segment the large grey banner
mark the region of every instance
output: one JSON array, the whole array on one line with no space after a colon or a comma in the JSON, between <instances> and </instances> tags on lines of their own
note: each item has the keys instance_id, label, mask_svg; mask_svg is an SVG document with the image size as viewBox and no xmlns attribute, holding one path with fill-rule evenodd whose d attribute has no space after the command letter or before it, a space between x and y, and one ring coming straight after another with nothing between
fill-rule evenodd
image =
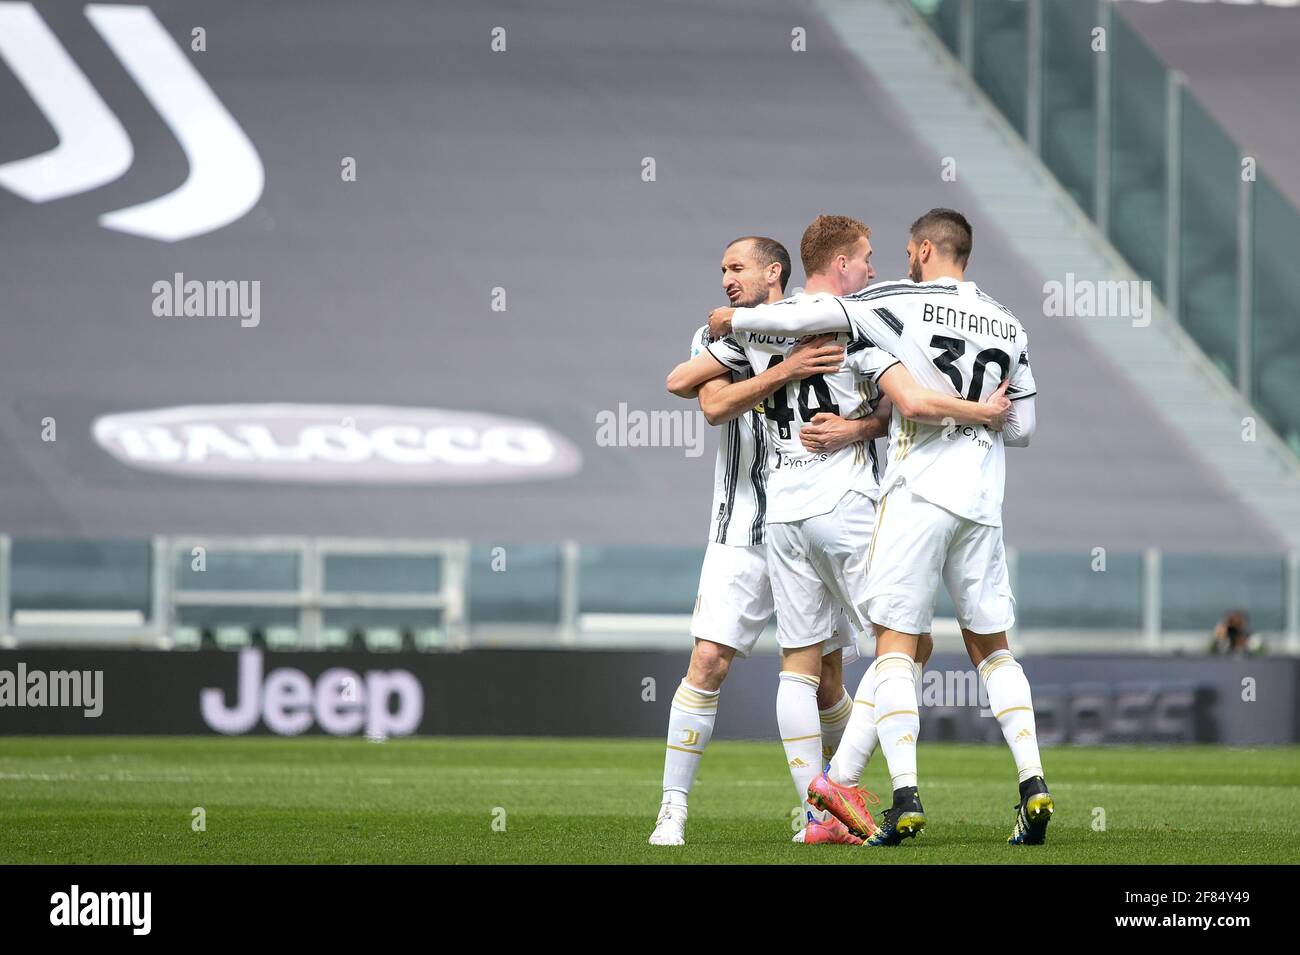
<instances>
[{"instance_id":1,"label":"large grey banner","mask_svg":"<svg viewBox=\"0 0 1300 955\"><path fill-rule=\"evenodd\" d=\"M0 368L0 527L16 536L143 537L158 533L464 537L482 541L703 545L719 429L707 427L697 405L667 395L663 383L709 308L725 304L718 269L725 243L741 234L770 234L797 252L801 233L817 212L848 213L870 224L880 279L904 275L907 225L936 203L966 210L978 236L970 275L1029 325L1044 429L1007 475L1007 538L1019 547L1065 549L1277 550L1278 534L1210 474L1074 322L1044 318L1044 270L1012 253L997 221L955 181L939 182L940 160L913 134L907 113L845 49L815 9L783 0L650 4L619 0L429 2L392 0L377 5L201 0L93 4L0 2L0 238L6 333ZM809 52L790 49L796 26Z\"/></svg>"}]
</instances>

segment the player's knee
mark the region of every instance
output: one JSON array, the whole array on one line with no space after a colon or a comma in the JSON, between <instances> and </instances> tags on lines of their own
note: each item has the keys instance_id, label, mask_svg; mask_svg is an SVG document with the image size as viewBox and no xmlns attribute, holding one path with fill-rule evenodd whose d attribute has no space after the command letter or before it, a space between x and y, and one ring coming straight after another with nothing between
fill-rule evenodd
<instances>
[{"instance_id":1,"label":"player's knee","mask_svg":"<svg viewBox=\"0 0 1300 955\"><path fill-rule=\"evenodd\" d=\"M962 634L965 645L972 663L978 666L987 658L994 653L1008 650L1009 647L1005 632L1000 632L988 634L979 634L964 628Z\"/></svg>"},{"instance_id":2,"label":"player's knee","mask_svg":"<svg viewBox=\"0 0 1300 955\"><path fill-rule=\"evenodd\" d=\"M687 681L700 689L711 691L719 688L727 676L733 654L726 648L707 640L698 640L694 649Z\"/></svg>"}]
</instances>

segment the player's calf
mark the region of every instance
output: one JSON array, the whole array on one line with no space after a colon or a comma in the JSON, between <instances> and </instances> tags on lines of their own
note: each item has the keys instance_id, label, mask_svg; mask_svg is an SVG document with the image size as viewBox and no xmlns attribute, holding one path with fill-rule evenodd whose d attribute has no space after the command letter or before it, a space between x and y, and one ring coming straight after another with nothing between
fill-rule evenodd
<instances>
[{"instance_id":1,"label":"player's calf","mask_svg":"<svg viewBox=\"0 0 1300 955\"><path fill-rule=\"evenodd\" d=\"M1005 646L1005 634L994 634L990 639L999 639L1003 646L976 660L980 677L985 686L991 710L1001 729L1015 761L1019 784L1044 775L1036 733L1036 723L1030 686L1020 664ZM967 640L968 645L975 639L985 640L968 633Z\"/></svg>"},{"instance_id":2,"label":"player's calf","mask_svg":"<svg viewBox=\"0 0 1300 955\"><path fill-rule=\"evenodd\" d=\"M893 788L897 790L917 786L917 740L920 734L920 725L915 686L915 672L911 654L891 651L883 653L876 659L875 713L879 743L888 764ZM883 635L893 631L882 631L878 643L885 645ZM915 637L910 637L915 648Z\"/></svg>"},{"instance_id":3,"label":"player's calf","mask_svg":"<svg viewBox=\"0 0 1300 955\"><path fill-rule=\"evenodd\" d=\"M694 783L704 751L711 737L716 717L719 694L718 689L704 690L683 680L676 691L671 705L665 753L661 808L650 842L655 845L678 845L683 843L688 797Z\"/></svg>"},{"instance_id":4,"label":"player's calf","mask_svg":"<svg viewBox=\"0 0 1300 955\"><path fill-rule=\"evenodd\" d=\"M777 721L789 770L799 799L805 802L807 788L812 779L822 771L821 731L816 696L819 679L806 671L815 667L820 651L819 645L795 650L785 651L783 664L786 668L779 675L777 698ZM794 667L800 667L806 672L798 672Z\"/></svg>"}]
</instances>

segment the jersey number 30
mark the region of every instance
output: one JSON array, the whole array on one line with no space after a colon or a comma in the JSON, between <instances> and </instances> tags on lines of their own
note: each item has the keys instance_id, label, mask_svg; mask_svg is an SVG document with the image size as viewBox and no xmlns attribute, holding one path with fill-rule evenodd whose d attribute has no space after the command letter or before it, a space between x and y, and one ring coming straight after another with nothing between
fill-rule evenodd
<instances>
[{"instance_id":1,"label":"jersey number 30","mask_svg":"<svg viewBox=\"0 0 1300 955\"><path fill-rule=\"evenodd\" d=\"M965 393L968 401L977 402L982 400L981 394L987 365L991 363L999 365L1001 377L1007 376L1011 367L1010 358L1004 351L996 348L988 348L978 353L975 358L969 390L964 388L961 371L954 364L964 354L967 342L963 339L938 335L931 338L930 347L938 349L942 349L942 353L934 357L933 361L938 370L949 377L959 395Z\"/></svg>"}]
</instances>

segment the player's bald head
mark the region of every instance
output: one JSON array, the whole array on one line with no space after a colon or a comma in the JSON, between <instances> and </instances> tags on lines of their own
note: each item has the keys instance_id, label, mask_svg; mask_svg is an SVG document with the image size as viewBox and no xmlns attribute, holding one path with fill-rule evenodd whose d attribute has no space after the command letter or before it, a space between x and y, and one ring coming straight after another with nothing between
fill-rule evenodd
<instances>
[{"instance_id":1,"label":"player's bald head","mask_svg":"<svg viewBox=\"0 0 1300 955\"><path fill-rule=\"evenodd\" d=\"M939 254L964 269L969 260L972 249L973 238L972 229L966 217L959 212L948 208L933 208L912 223L909 235L917 246L928 240Z\"/></svg>"}]
</instances>

